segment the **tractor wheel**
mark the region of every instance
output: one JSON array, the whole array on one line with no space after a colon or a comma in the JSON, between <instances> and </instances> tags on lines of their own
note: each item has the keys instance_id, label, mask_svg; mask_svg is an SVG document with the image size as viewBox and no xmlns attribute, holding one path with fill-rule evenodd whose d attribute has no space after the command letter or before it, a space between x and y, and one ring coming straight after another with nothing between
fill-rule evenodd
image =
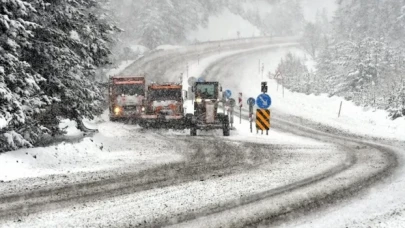
<instances>
[{"instance_id":1,"label":"tractor wheel","mask_svg":"<svg viewBox=\"0 0 405 228\"><path fill-rule=\"evenodd\" d=\"M191 126L190 131L190 135L193 136L197 136L197 128L195 126Z\"/></svg>"},{"instance_id":2,"label":"tractor wheel","mask_svg":"<svg viewBox=\"0 0 405 228\"><path fill-rule=\"evenodd\" d=\"M185 128L189 129L190 128L192 127L192 122L193 114L186 114L185 118L184 119L184 124Z\"/></svg>"},{"instance_id":3,"label":"tractor wheel","mask_svg":"<svg viewBox=\"0 0 405 228\"><path fill-rule=\"evenodd\" d=\"M223 136L230 136L230 130L229 119L227 115L225 115L222 120L223 128Z\"/></svg>"}]
</instances>

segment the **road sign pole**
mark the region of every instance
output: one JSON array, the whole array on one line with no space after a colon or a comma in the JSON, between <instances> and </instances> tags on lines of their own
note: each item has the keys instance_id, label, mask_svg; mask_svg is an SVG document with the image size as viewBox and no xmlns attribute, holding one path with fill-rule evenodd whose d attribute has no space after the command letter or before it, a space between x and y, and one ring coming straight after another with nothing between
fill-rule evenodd
<instances>
[{"instance_id":1,"label":"road sign pole","mask_svg":"<svg viewBox=\"0 0 405 228\"><path fill-rule=\"evenodd\" d=\"M249 116L250 128L250 132L253 133L253 110L256 103L256 100L252 97L248 99L247 102L249 106Z\"/></svg>"},{"instance_id":2,"label":"road sign pole","mask_svg":"<svg viewBox=\"0 0 405 228\"><path fill-rule=\"evenodd\" d=\"M225 92L223 92L222 100L223 106L223 114L226 114L226 99Z\"/></svg>"},{"instance_id":3,"label":"road sign pole","mask_svg":"<svg viewBox=\"0 0 405 228\"><path fill-rule=\"evenodd\" d=\"M240 124L242 124L242 119L241 121L242 113L242 107L240 107Z\"/></svg>"},{"instance_id":4,"label":"road sign pole","mask_svg":"<svg viewBox=\"0 0 405 228\"><path fill-rule=\"evenodd\" d=\"M339 110L338 114L338 118L340 118L342 107L343 101L341 101Z\"/></svg>"},{"instance_id":5,"label":"road sign pole","mask_svg":"<svg viewBox=\"0 0 405 228\"><path fill-rule=\"evenodd\" d=\"M234 119L233 114L233 107L230 107L230 114L229 112L230 122L231 128L233 128Z\"/></svg>"},{"instance_id":6,"label":"road sign pole","mask_svg":"<svg viewBox=\"0 0 405 228\"><path fill-rule=\"evenodd\" d=\"M262 81L264 78L264 63L262 63L261 74L262 72Z\"/></svg>"},{"instance_id":7,"label":"road sign pole","mask_svg":"<svg viewBox=\"0 0 405 228\"><path fill-rule=\"evenodd\" d=\"M250 131L252 134L253 130L252 127L252 123L253 115L252 114L248 115L250 116L249 120L250 118Z\"/></svg>"},{"instance_id":8,"label":"road sign pole","mask_svg":"<svg viewBox=\"0 0 405 228\"><path fill-rule=\"evenodd\" d=\"M242 97L243 97L242 93L239 93L238 102L240 109L240 114L239 112L240 116L239 115L240 119L240 124L242 124L242 119L241 121L242 115L242 108L243 106L242 101Z\"/></svg>"},{"instance_id":9,"label":"road sign pole","mask_svg":"<svg viewBox=\"0 0 405 228\"><path fill-rule=\"evenodd\" d=\"M250 128L251 134L253 131L253 124L252 126L253 120L253 111L254 105L255 104L251 103L249 105L249 114Z\"/></svg>"}]
</instances>

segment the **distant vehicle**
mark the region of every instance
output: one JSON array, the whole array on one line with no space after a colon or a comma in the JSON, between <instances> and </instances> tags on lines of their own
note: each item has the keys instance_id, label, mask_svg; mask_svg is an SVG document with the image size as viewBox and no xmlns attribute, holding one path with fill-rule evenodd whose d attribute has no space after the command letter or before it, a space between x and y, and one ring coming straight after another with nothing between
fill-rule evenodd
<instances>
[{"instance_id":1,"label":"distant vehicle","mask_svg":"<svg viewBox=\"0 0 405 228\"><path fill-rule=\"evenodd\" d=\"M111 121L124 120L129 120L137 122L146 109L143 105L145 97L145 89L146 85L144 76L115 76L110 78L109 85L109 115Z\"/></svg>"},{"instance_id":2,"label":"distant vehicle","mask_svg":"<svg viewBox=\"0 0 405 228\"><path fill-rule=\"evenodd\" d=\"M147 95L145 106L146 110L142 117L140 124L142 127L151 128L158 128L181 129L185 128L184 104L183 93L183 89L181 84L171 83L167 83L165 84L152 84L148 86Z\"/></svg>"},{"instance_id":3,"label":"distant vehicle","mask_svg":"<svg viewBox=\"0 0 405 228\"><path fill-rule=\"evenodd\" d=\"M191 118L191 123L190 132L191 136L197 136L197 130L201 130L222 129L224 137L230 135L229 116L218 112L218 105L220 101L221 103L220 95L222 92L222 88L219 84L219 82L196 82L192 88L195 96L194 109L194 114Z\"/></svg>"}]
</instances>

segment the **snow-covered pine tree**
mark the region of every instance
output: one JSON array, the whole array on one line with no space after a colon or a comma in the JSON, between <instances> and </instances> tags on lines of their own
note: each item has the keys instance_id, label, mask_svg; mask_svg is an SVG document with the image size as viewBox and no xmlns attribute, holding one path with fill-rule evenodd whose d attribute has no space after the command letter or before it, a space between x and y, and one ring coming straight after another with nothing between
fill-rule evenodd
<instances>
[{"instance_id":1,"label":"snow-covered pine tree","mask_svg":"<svg viewBox=\"0 0 405 228\"><path fill-rule=\"evenodd\" d=\"M278 79L278 83L283 84L287 89L288 87L291 91L298 92L311 93L312 89L311 88L311 77L308 69L304 63L303 59L297 56L290 52L281 60L278 66L276 71L282 73L282 78Z\"/></svg>"},{"instance_id":2,"label":"snow-covered pine tree","mask_svg":"<svg viewBox=\"0 0 405 228\"><path fill-rule=\"evenodd\" d=\"M89 12L90 8L97 6L97 1L67 0L52 1L48 0L34 0L30 1L14 0L3 0L0 11L0 152L34 145L44 132L53 133L58 132L58 123L61 118L71 118L79 121L85 117L91 118L101 112L100 102L103 98L97 85L94 81L94 69L108 62L110 36L112 27Z\"/></svg>"},{"instance_id":3,"label":"snow-covered pine tree","mask_svg":"<svg viewBox=\"0 0 405 228\"><path fill-rule=\"evenodd\" d=\"M24 50L31 48L34 44L32 42L34 35L33 31L40 26L32 22L31 19L36 12L35 8L28 2L19 0L5 0L1 2L0 13L0 152L15 149L22 147L29 147L38 140L43 130L36 120L37 116L41 114L45 105L50 103L48 97L42 93L39 84L44 82L44 78L32 69L32 66L22 57Z\"/></svg>"},{"instance_id":4,"label":"snow-covered pine tree","mask_svg":"<svg viewBox=\"0 0 405 228\"><path fill-rule=\"evenodd\" d=\"M172 40L172 34L169 33L169 27L178 27L178 23L173 24L169 24L165 17L171 13L174 13L170 9L169 1L162 1L153 0L144 2L145 3L141 5L136 5L137 11L135 11L136 17L134 21L136 25L135 30L136 28L139 43L147 47L152 49L160 45L165 44L170 44Z\"/></svg>"},{"instance_id":5,"label":"snow-covered pine tree","mask_svg":"<svg viewBox=\"0 0 405 228\"><path fill-rule=\"evenodd\" d=\"M309 53L315 59L319 49L321 48L322 44L322 35L319 27L314 24L315 23L308 22L305 27L303 35L300 41L301 45L303 46L307 53Z\"/></svg>"},{"instance_id":6,"label":"snow-covered pine tree","mask_svg":"<svg viewBox=\"0 0 405 228\"><path fill-rule=\"evenodd\" d=\"M35 35L32 46L24 51L23 59L32 65L33 69L47 80L39 84L44 93L53 99L52 105L48 107L46 114L41 119L41 123L54 133L58 133L58 125L60 118L68 118L80 122L82 118L93 118L95 114L100 114L102 110L100 103L104 99L94 78L96 68L108 63L110 34L113 28L104 22L99 21L97 17L89 12L90 8L96 6L97 2L80 0L71 1L67 0L37 0L35 4L37 11L34 21L41 26L34 29Z\"/></svg>"},{"instance_id":7,"label":"snow-covered pine tree","mask_svg":"<svg viewBox=\"0 0 405 228\"><path fill-rule=\"evenodd\" d=\"M390 0L382 1L373 1L361 0L357 1L341 0L333 22L332 43L323 48L317 60L318 74L326 83L327 93L338 94L354 100L358 104L391 110L395 113L401 113L402 103L398 101L398 97L402 97L403 76L405 72L404 62L405 50L405 43L403 37L405 33L405 1Z\"/></svg>"},{"instance_id":8,"label":"snow-covered pine tree","mask_svg":"<svg viewBox=\"0 0 405 228\"><path fill-rule=\"evenodd\" d=\"M202 1L196 0L170 0L166 1L152 0L143 2L135 1L132 4L133 12L135 16L132 20L134 29L131 29L133 34L139 42L139 43L152 49L163 44L174 44L182 42L186 40L186 32L194 29L205 22L209 15L205 7L215 8L216 5L211 2L205 2L203 5Z\"/></svg>"}]
</instances>

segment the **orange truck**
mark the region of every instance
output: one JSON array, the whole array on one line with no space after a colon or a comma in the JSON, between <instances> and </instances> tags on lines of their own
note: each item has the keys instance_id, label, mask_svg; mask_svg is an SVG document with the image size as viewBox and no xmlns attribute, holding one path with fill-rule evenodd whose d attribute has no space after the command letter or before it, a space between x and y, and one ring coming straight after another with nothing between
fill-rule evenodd
<instances>
[{"instance_id":1,"label":"orange truck","mask_svg":"<svg viewBox=\"0 0 405 228\"><path fill-rule=\"evenodd\" d=\"M138 122L141 117L145 112L145 106L144 106L146 91L146 84L144 76L115 76L110 78L109 85L109 115L111 121L116 121L120 120Z\"/></svg>"},{"instance_id":2,"label":"orange truck","mask_svg":"<svg viewBox=\"0 0 405 228\"><path fill-rule=\"evenodd\" d=\"M185 129L185 124L183 91L181 84L169 83L164 84L153 84L149 85L147 91L147 95L145 105L146 110L145 111L141 118L141 126L147 128L160 128L181 129Z\"/></svg>"}]
</instances>

